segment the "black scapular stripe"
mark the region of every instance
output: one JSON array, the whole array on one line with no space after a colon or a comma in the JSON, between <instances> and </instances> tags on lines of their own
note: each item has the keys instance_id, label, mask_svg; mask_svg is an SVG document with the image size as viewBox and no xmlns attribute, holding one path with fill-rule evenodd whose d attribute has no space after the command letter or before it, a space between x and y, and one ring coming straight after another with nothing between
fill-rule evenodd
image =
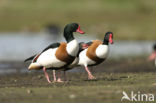
<instances>
[{"instance_id":1,"label":"black scapular stripe","mask_svg":"<svg viewBox=\"0 0 156 103\"><path fill-rule=\"evenodd\" d=\"M34 55L24 60L24 62L26 62L32 60L33 60L33 59L37 54Z\"/></svg>"},{"instance_id":2,"label":"black scapular stripe","mask_svg":"<svg viewBox=\"0 0 156 103\"><path fill-rule=\"evenodd\" d=\"M56 48L60 46L60 43L55 43L51 44L47 47L40 53L42 53L47 50L51 48Z\"/></svg>"}]
</instances>

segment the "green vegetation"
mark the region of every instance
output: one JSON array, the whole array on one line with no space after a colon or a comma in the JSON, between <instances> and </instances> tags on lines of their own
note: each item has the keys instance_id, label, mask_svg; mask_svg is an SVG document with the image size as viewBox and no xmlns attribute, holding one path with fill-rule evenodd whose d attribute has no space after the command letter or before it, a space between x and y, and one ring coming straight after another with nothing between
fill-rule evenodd
<instances>
[{"instance_id":1,"label":"green vegetation","mask_svg":"<svg viewBox=\"0 0 156 103\"><path fill-rule=\"evenodd\" d=\"M49 23L53 23L63 26L67 23L72 22L76 22L80 23L88 34L97 34L103 37L104 33L109 30L113 31L115 34L115 38L125 40L125 39L148 40L155 40L156 36L155 34L156 20L155 21L156 15L156 0L0 0L0 32L9 32L27 30L36 31L40 31L45 25Z\"/></svg>"},{"instance_id":2,"label":"green vegetation","mask_svg":"<svg viewBox=\"0 0 156 103\"><path fill-rule=\"evenodd\" d=\"M72 73L68 75L68 78L70 78L70 81L65 83L56 83L48 84L45 79L43 75L44 74L35 74L12 75L2 76L0 80L1 81L0 90L0 102L3 103L56 103L120 103L121 98L123 95L122 96L122 91L126 91L130 96L130 92L133 91L136 93L139 91L144 94L148 93L152 93L156 95L156 74L154 73L110 73L112 74L106 73L96 73L97 81L87 81L86 79L86 75L84 74ZM126 103L129 101L124 100L124 103Z\"/></svg>"}]
</instances>

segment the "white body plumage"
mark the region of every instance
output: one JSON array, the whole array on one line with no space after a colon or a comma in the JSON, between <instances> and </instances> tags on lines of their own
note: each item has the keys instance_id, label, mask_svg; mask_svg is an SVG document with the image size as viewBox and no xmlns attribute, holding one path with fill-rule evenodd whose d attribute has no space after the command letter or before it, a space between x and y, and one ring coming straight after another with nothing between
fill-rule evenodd
<instances>
[{"instance_id":1,"label":"white body plumage","mask_svg":"<svg viewBox=\"0 0 156 103\"><path fill-rule=\"evenodd\" d=\"M87 56L86 54L88 49L83 50L82 52L80 52L79 56L79 60L78 65L85 65L83 66L91 65L96 63L96 61L94 61ZM96 55L97 57L102 59L106 59L108 55L109 49L108 45L102 45L102 44L98 46L96 50Z\"/></svg>"}]
</instances>

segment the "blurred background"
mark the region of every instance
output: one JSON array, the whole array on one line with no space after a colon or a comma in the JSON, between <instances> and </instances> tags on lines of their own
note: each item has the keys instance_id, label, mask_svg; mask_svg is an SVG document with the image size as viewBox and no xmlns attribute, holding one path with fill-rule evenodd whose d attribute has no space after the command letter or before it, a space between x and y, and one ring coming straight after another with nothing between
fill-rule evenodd
<instances>
[{"instance_id":1,"label":"blurred background","mask_svg":"<svg viewBox=\"0 0 156 103\"><path fill-rule=\"evenodd\" d=\"M155 71L154 62L148 62L147 59L152 51L152 47L155 42L156 38L155 30L156 24L156 0L0 0L0 59L0 74L17 72L23 72L27 71L27 66L23 62L26 58L30 56L40 52L51 43L56 42L65 41L62 35L64 26L69 23L73 22L77 22L81 25L81 29L87 33L84 35L79 35L75 34L75 38L80 42L82 41L87 42L91 40L98 39L103 40L104 34L108 31L113 31L114 35L115 44L110 46L110 53L109 58L103 65L107 67L101 70L112 72L118 72L122 71L129 72L136 71Z\"/></svg>"},{"instance_id":2,"label":"blurred background","mask_svg":"<svg viewBox=\"0 0 156 103\"><path fill-rule=\"evenodd\" d=\"M156 68L154 65L154 60L149 61L148 59L153 51L153 46L156 42L156 0L0 0L0 102L3 103L26 103L61 103L59 102L68 103L110 103L121 102L123 89L130 96L131 91L135 91L140 95L147 93L149 98L151 92L156 95ZM97 79L94 81L88 81L86 72L85 72L83 67L78 67L67 72L67 78L69 82L48 84L42 70L40 71L28 71L28 67L29 63L24 63L25 59L37 53L39 53L50 44L56 42L65 41L62 34L65 24L76 22L80 24L82 30L87 33L83 35L79 35L78 33L74 33L75 38L80 42L86 42L97 39L103 40L104 36L107 31L112 31L114 34L114 44L110 46L110 51L108 59L103 63L94 67L89 67ZM52 79L52 71L48 71L51 81ZM129 103L125 99L124 103Z\"/></svg>"}]
</instances>

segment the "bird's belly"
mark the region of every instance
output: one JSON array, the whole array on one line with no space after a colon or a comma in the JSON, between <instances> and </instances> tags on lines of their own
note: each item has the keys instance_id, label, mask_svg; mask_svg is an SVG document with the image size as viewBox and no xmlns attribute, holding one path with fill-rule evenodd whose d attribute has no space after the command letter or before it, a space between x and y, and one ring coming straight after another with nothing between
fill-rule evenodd
<instances>
[{"instance_id":1,"label":"bird's belly","mask_svg":"<svg viewBox=\"0 0 156 103\"><path fill-rule=\"evenodd\" d=\"M42 53L37 60L38 63L47 68L57 67L61 67L65 65L66 63L61 61L56 58L55 53L57 49L57 48L53 49L50 49Z\"/></svg>"},{"instance_id":2,"label":"bird's belly","mask_svg":"<svg viewBox=\"0 0 156 103\"><path fill-rule=\"evenodd\" d=\"M86 56L87 49L85 49L85 50L81 52L79 56L79 60L78 65L85 65L85 66L94 64L97 63Z\"/></svg>"}]
</instances>

